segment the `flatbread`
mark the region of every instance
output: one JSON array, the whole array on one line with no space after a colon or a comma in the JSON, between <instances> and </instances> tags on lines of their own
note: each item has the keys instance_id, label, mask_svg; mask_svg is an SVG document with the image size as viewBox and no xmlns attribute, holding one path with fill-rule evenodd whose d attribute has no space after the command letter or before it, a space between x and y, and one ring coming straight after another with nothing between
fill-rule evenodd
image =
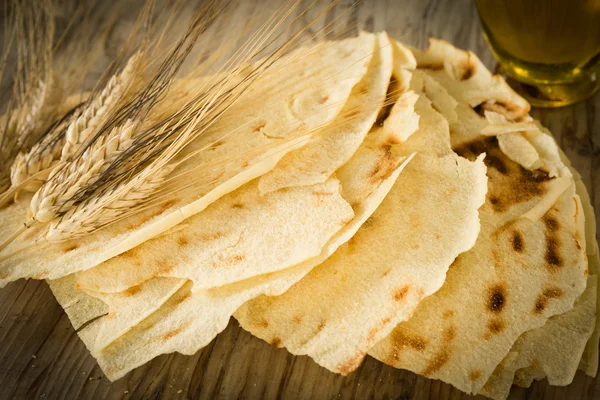
<instances>
[{"instance_id":1,"label":"flatbread","mask_svg":"<svg viewBox=\"0 0 600 400\"><path fill-rule=\"evenodd\" d=\"M408 369L429 377L443 380L468 393L478 393L496 367L509 351L511 346L523 332L542 326L550 316L568 311L586 287L587 263L577 226L574 183L570 185L544 215L542 219L535 222L521 216L534 208L560 183L558 178L551 178L543 171L530 172L506 157L499 149L494 137L457 149L458 153L471 158L485 152L488 169L489 189L486 203L480 211L482 231L473 250L461 255L453 265L441 290L423 301L409 321L398 325L393 333L369 352L376 358L395 367Z\"/></svg>"},{"instance_id":2,"label":"flatbread","mask_svg":"<svg viewBox=\"0 0 600 400\"><path fill-rule=\"evenodd\" d=\"M83 290L102 292L121 292L154 277L170 277L193 280L195 290L221 286L290 267L318 255L325 244L346 224L353 219L354 214L349 204L342 198L338 179L330 178L327 182L311 186L291 188L260 196L257 179L218 200L202 212L186 220L183 225L176 226L173 231L152 239L94 268L77 274L78 287Z\"/></svg>"},{"instance_id":3,"label":"flatbread","mask_svg":"<svg viewBox=\"0 0 600 400\"><path fill-rule=\"evenodd\" d=\"M421 303L410 320L397 326L393 333L371 350L370 354L383 362L450 383L469 394L479 392L496 367L508 353L512 345L522 333L543 325L550 316L567 312L586 287L587 263L576 221L575 189L571 174L560 162L552 146L540 146L545 150L538 155L554 170L528 170L512 160L500 150L497 138L480 134L489 123L482 111L493 111L512 121L528 120L529 105L511 90L501 78L492 76L474 55L454 48L445 42L433 41L427 51L414 51L418 66L443 86L458 102L455 110L459 119L450 125L453 147L457 153L471 159L483 153L488 167L489 187L486 203L480 211L482 230L474 248L460 256L449 271L444 287ZM535 133L533 142L542 139Z\"/></svg>"},{"instance_id":4,"label":"flatbread","mask_svg":"<svg viewBox=\"0 0 600 400\"><path fill-rule=\"evenodd\" d=\"M213 126L184 152L179 156L184 157L200 149L205 149L175 170L176 174L188 173L191 183L184 188L165 188L178 195L166 202L90 235L56 244L36 241L41 231L32 228L4 250L0 258L0 286L20 278L29 277L53 279L93 267L140 244L180 223L187 218L203 210L215 200L272 169L285 154L302 146L307 142L313 130L331 122L340 111L354 86L366 72L365 58L370 59L374 46L374 35L364 34L359 37L337 42L323 42L309 49L301 49L274 64L273 71L269 73ZM22 214L20 223L0 227L0 237L7 239L26 217ZM323 96L329 96L332 104L321 104ZM1 213L15 212L16 208L6 208ZM294 68L284 68L289 59ZM258 101L262 104L261 113L255 106Z\"/></svg>"},{"instance_id":5,"label":"flatbread","mask_svg":"<svg viewBox=\"0 0 600 400\"><path fill-rule=\"evenodd\" d=\"M233 312L246 301L262 294L279 295L304 276L314 267L326 259L342 244L350 239L381 202L410 158L390 155L387 145L381 145L381 138L371 133L356 155L340 170L340 174L351 177L355 182L344 186L345 196L353 199L355 218L334 236L317 257L288 269L217 288L192 292L191 282L185 284L155 312L104 348L97 345L107 317L93 321L81 331L80 335L110 380L117 379L128 371L160 354L176 351L186 354L192 354L205 345L217 334L225 328ZM101 296L123 296L120 294L104 294ZM137 315L129 311L125 315ZM269 225L264 230L273 229ZM154 278L153 281L165 278Z\"/></svg>"},{"instance_id":6,"label":"flatbread","mask_svg":"<svg viewBox=\"0 0 600 400\"><path fill-rule=\"evenodd\" d=\"M459 103L456 110L460 116L459 121L451 125L453 147L459 147L488 135L496 135L500 148L505 155L525 168L532 170L539 168L546 170L549 176L557 176L559 172L568 162L547 130L527 115L521 113L517 123L508 119L515 119L513 112L505 108L487 107L491 100L480 104L473 103L469 104ZM478 90L476 80L471 83L449 78L451 74L433 73L429 73L450 87L455 95L465 101L469 90ZM594 216L586 225L587 252L590 263L590 270L597 257L595 249L596 245L595 234L588 232L596 225ZM473 56L465 57L465 53L458 50L448 50L450 45L443 43L437 43L438 50L443 48L454 54L453 69L468 69L469 59ZM597 329L595 335L589 340L588 347L595 347L589 351L586 351L582 363L584 364L588 354L596 361L591 361L591 368L583 364L582 369L590 369L589 373L595 374L597 362ZM587 193L581 183L577 173L573 171L578 189L577 193L581 194L581 198L587 197ZM574 346L573 352L562 352L563 357L577 354L576 341L569 344ZM488 95L492 98L499 98L498 89L492 89ZM577 321L578 325L589 324L589 321ZM538 377L544 377L543 371L538 373ZM589 208L584 199L584 209ZM539 365L543 365L543 360L539 360ZM427 68L427 62L421 63ZM479 89L485 89L482 83ZM518 110L514 106L512 111ZM480 64L477 59L475 64Z\"/></svg>"},{"instance_id":7,"label":"flatbread","mask_svg":"<svg viewBox=\"0 0 600 400\"><path fill-rule=\"evenodd\" d=\"M391 40L393 55L393 76L399 92L405 92L409 90L412 77L412 73L417 67L417 62L411 50L401 43L395 40Z\"/></svg>"},{"instance_id":8,"label":"flatbread","mask_svg":"<svg viewBox=\"0 0 600 400\"><path fill-rule=\"evenodd\" d=\"M343 184L343 197L354 206L355 217L330 240L317 257L282 271L264 275L218 288L194 291L189 295L192 299L188 307L174 312L168 299L170 292L191 291L185 280L170 281L166 278L154 278L120 293L110 293L88 292L110 304L110 314L90 324L81 332L86 344L100 359L100 364L111 363L114 356L110 349L120 336L127 335L133 338L141 334L137 324L155 311L163 318L179 318L183 314L196 317L201 314L204 318L193 322L197 334L195 343L208 341L224 328L229 317L244 302L261 294L278 295L299 280L315 266L325 260L343 243L352 237L364 221L369 217L385 196L410 158L405 156L391 153L386 134L382 128L374 128L350 161L337 172ZM260 237L272 231L277 231L281 224L277 221L270 225L268 219L257 225L263 230L255 235ZM305 190L305 188L294 188L268 194L264 197L279 196L292 190ZM135 366L126 361L119 373L124 373ZM158 345L155 355L163 351L173 351ZM216 208L219 203L227 202L228 195L211 206ZM183 226L174 235L186 232L190 227ZM159 243L168 237L154 239ZM211 211L209 207L203 214Z\"/></svg>"},{"instance_id":9,"label":"flatbread","mask_svg":"<svg viewBox=\"0 0 600 400\"><path fill-rule=\"evenodd\" d=\"M573 168L572 170L574 175L577 192L580 197L583 213L585 216L585 228L586 250L589 265L588 266L590 274L600 275L600 252L596 235L596 217L587 189L580 176ZM583 354L581 358L579 368L589 376L596 377L598 371L599 357L600 327L600 319L597 314L600 309L600 296L597 296L596 309L596 319L594 331L587 343ZM565 163L569 163L565 155Z\"/></svg>"},{"instance_id":10,"label":"flatbread","mask_svg":"<svg viewBox=\"0 0 600 400\"><path fill-rule=\"evenodd\" d=\"M360 82L353 88L348 100L340 112L340 117L329 126L324 128L311 137L308 143L299 150L289 153L281 159L275 168L261 177L259 183L260 193L264 194L284 188L316 184L324 181L333 173L349 160L358 148L374 123L386 97L386 93L392 72L392 47L386 33L377 34L375 50L367 71Z\"/></svg>"},{"instance_id":11,"label":"flatbread","mask_svg":"<svg viewBox=\"0 0 600 400\"><path fill-rule=\"evenodd\" d=\"M47 281L57 301L64 310L69 318L74 329L77 330L90 321L109 313L109 306L104 302L91 296L82 291L77 290L76 285L76 280L75 275L68 275L67 277L52 281Z\"/></svg>"},{"instance_id":12,"label":"flatbread","mask_svg":"<svg viewBox=\"0 0 600 400\"><path fill-rule=\"evenodd\" d=\"M420 300L442 287L447 269L457 256L474 245L479 229L478 208L483 204L487 187L484 164L481 159L473 163L450 152L449 126L443 116L432 108L432 102L422 93L415 105L419 118L419 130L408 137L406 141L395 147L393 151L421 151L406 169L375 213L348 243L340 247L336 253L281 296L275 297L262 296L245 304L235 315L242 327L254 335L279 347L285 347L293 354L307 354L319 364L332 371L346 375L358 367L369 349L388 334L398 322L409 319ZM411 88L419 91L424 88L411 83Z\"/></svg>"},{"instance_id":13,"label":"flatbread","mask_svg":"<svg viewBox=\"0 0 600 400\"><path fill-rule=\"evenodd\" d=\"M588 194L579 174L571 166L564 153L560 152L560 160L569 167L575 179L578 225L579 232L585 232L581 239L585 245L589 271L588 284L582 296L577 300L573 309L550 318L544 326L525 333L517 340L510 352L498 366L480 393L492 398L503 399L508 395L512 383L528 387L534 379L539 380L547 377L550 384L564 386L571 383L578 368L595 377L597 365L598 342L597 333L598 321L596 317L597 303L597 275L600 270L600 265L595 234L595 218ZM518 162L516 155L523 154L523 148L510 148L502 149L512 159ZM513 131L508 123L505 130L497 130L499 142L507 131L527 140L519 131ZM551 141L539 141L534 142L538 147ZM558 146L552 146L551 150L556 151ZM546 153L541 146L539 152ZM537 132L549 137L547 133ZM537 130L537 124L532 129ZM530 131L529 138L534 133ZM525 167L526 162L520 162Z\"/></svg>"},{"instance_id":14,"label":"flatbread","mask_svg":"<svg viewBox=\"0 0 600 400\"><path fill-rule=\"evenodd\" d=\"M499 400L503 400L507 398L514 380L519 386L529 386L532 380L547 377L549 384L563 386L570 384L574 377L585 346L593 331L596 314L597 280L597 275L590 275L584 293L577 301L573 309L562 314L551 317L544 326L524 333L514 344L508 356L497 366L495 371L480 393L488 397Z\"/></svg>"},{"instance_id":15,"label":"flatbread","mask_svg":"<svg viewBox=\"0 0 600 400\"><path fill-rule=\"evenodd\" d=\"M452 154L439 158L434 156L418 155L408 166L384 201L370 219L348 243L343 246L331 257L281 296L275 297L262 296L244 305L235 315L242 327L258 337L279 347L286 347L292 354L307 354L319 364L332 371L346 375L358 367L369 349L388 334L398 322L409 319L420 300L442 287L446 271L457 255L467 250L474 244L479 228L477 208L483 203L486 189L485 168L481 160L473 163Z\"/></svg>"},{"instance_id":16,"label":"flatbread","mask_svg":"<svg viewBox=\"0 0 600 400\"><path fill-rule=\"evenodd\" d=\"M530 109L528 102L514 92L502 77L498 75L492 75L474 53L456 48L446 41L437 39L430 39L428 48L424 50L413 49L413 53L417 61L418 68L427 70L428 74L440 82L458 102L474 107L480 106L484 110L496 111L504 115L511 121L519 120L526 117Z\"/></svg>"},{"instance_id":17,"label":"flatbread","mask_svg":"<svg viewBox=\"0 0 600 400\"><path fill-rule=\"evenodd\" d=\"M276 265L280 268L286 268L301 262L297 257L289 266L280 261L287 254L270 248L265 254L257 255L260 261L248 259L236 264L234 269L214 269L215 262L204 258L199 254L217 254L213 248L200 249L180 248L178 235L173 235L172 239L158 239L144 244L78 275L78 284L81 289L102 292L122 292L155 276L174 277L194 280L194 290L206 289L231 283L258 275L276 271L271 266ZM354 153L373 124L378 110L381 106L391 74L391 50L386 35L380 35L381 47L376 51L369 71L351 94L349 104L351 110L366 101L374 102L374 109L339 125L334 122L332 129L325 128L306 146L291 153L273 171L289 171L290 160L302 165L301 172L296 178L307 179L300 182L290 178L290 183L306 185L312 177L319 176L318 181L332 173ZM208 210L186 222L190 227L186 233L189 242L210 239L217 246L229 246L235 242L244 241L264 242L293 241L292 236L288 239L281 237L279 230L258 235L259 224L244 225L245 214L232 212L232 206L240 202L236 199L231 199L228 205ZM256 219L280 218L281 226L286 224L286 216L264 209L264 215ZM312 257L319 253L320 247L310 246L311 242L305 236L304 253L312 252ZM320 216L311 216L307 209L305 225L316 224ZM224 236L221 222L226 220L232 234ZM265 195L263 175L259 181L258 186L261 195ZM375 98L365 98L364 88L369 91L373 90ZM414 114L412 105L407 104L405 108L408 115ZM134 263L128 261L134 253L140 255ZM344 155L339 146L345 146L348 154ZM167 271L163 265L177 265ZM261 200L254 193L255 202ZM253 247L262 245L254 242ZM348 117L340 117L343 122ZM274 260L269 264L268 259Z\"/></svg>"}]
</instances>

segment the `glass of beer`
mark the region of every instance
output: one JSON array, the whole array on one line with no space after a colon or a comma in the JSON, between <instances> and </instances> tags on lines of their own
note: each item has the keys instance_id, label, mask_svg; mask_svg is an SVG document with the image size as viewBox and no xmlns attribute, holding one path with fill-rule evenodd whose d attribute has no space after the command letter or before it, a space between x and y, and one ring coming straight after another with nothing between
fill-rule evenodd
<instances>
[{"instance_id":1,"label":"glass of beer","mask_svg":"<svg viewBox=\"0 0 600 400\"><path fill-rule=\"evenodd\" d=\"M510 85L534 106L543 107L558 107L574 103L592 96L600 87L600 0L475 0L486 40L499 63L499 72L505 75Z\"/></svg>"}]
</instances>

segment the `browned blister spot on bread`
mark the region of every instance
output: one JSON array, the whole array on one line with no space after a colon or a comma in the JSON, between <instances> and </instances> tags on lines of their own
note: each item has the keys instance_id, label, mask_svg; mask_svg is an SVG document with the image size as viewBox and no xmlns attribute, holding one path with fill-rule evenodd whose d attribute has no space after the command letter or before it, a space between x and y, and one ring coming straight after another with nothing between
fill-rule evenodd
<instances>
[{"instance_id":1,"label":"browned blister spot on bread","mask_svg":"<svg viewBox=\"0 0 600 400\"><path fill-rule=\"evenodd\" d=\"M470 53L469 56L465 61L460 67L458 79L462 81L470 79L476 73L477 69L477 65Z\"/></svg>"},{"instance_id":2,"label":"browned blister spot on bread","mask_svg":"<svg viewBox=\"0 0 600 400\"><path fill-rule=\"evenodd\" d=\"M433 359L431 359L425 368L421 373L421 375L428 376L438 371L446 364L450 357L450 353L448 348L444 347L434 355Z\"/></svg>"},{"instance_id":3,"label":"browned blister spot on bread","mask_svg":"<svg viewBox=\"0 0 600 400\"><path fill-rule=\"evenodd\" d=\"M210 233L197 235L195 238L200 241L209 241L216 240L223 237L225 233L221 232L217 231L217 232Z\"/></svg>"},{"instance_id":4,"label":"browned blister spot on bread","mask_svg":"<svg viewBox=\"0 0 600 400\"><path fill-rule=\"evenodd\" d=\"M488 167L494 169L500 173L501 174L506 175L510 172L509 171L508 167L503 158L493 154L494 153L488 153L485 158L485 162Z\"/></svg>"},{"instance_id":5,"label":"browned blister spot on bread","mask_svg":"<svg viewBox=\"0 0 600 400\"><path fill-rule=\"evenodd\" d=\"M494 211L500 213L507 211L513 206L543 196L548 190L548 181L553 180L546 171L541 170L529 171L510 159L499 149L497 137L490 137L465 144L455 149L456 153L468 159L473 160L482 153L486 154L484 161L488 169L487 174L491 182L487 197L487 201Z\"/></svg>"},{"instance_id":6,"label":"browned blister spot on bread","mask_svg":"<svg viewBox=\"0 0 600 400\"><path fill-rule=\"evenodd\" d=\"M551 269L558 268L563 265L563 260L560 254L560 243L557 237L547 236L546 241L546 251L545 258L548 265Z\"/></svg>"},{"instance_id":7,"label":"browned blister spot on bread","mask_svg":"<svg viewBox=\"0 0 600 400\"><path fill-rule=\"evenodd\" d=\"M246 256L242 254L235 254L237 255L225 256L220 256L219 259L220 262L213 262L213 267L229 267L242 262L246 259Z\"/></svg>"},{"instance_id":8,"label":"browned blister spot on bread","mask_svg":"<svg viewBox=\"0 0 600 400\"><path fill-rule=\"evenodd\" d=\"M265 121L261 121L257 123L253 129L254 132L260 132L266 126L266 122Z\"/></svg>"},{"instance_id":9,"label":"browned blister spot on bread","mask_svg":"<svg viewBox=\"0 0 600 400\"><path fill-rule=\"evenodd\" d=\"M316 190L312 192L312 194L318 197L329 197L333 195L333 192L319 191Z\"/></svg>"},{"instance_id":10,"label":"browned blister spot on bread","mask_svg":"<svg viewBox=\"0 0 600 400\"><path fill-rule=\"evenodd\" d=\"M133 286L123 292L123 294L127 297L132 296L140 292L141 290L140 285L135 285L137 286Z\"/></svg>"},{"instance_id":11,"label":"browned blister spot on bread","mask_svg":"<svg viewBox=\"0 0 600 400\"><path fill-rule=\"evenodd\" d=\"M469 373L469 377L471 381L477 381L481 376L481 371L477 370L473 370Z\"/></svg>"},{"instance_id":12,"label":"browned blister spot on bread","mask_svg":"<svg viewBox=\"0 0 600 400\"><path fill-rule=\"evenodd\" d=\"M456 336L456 327L452 325L446 328L442 334L442 346L434 355L432 359L430 359L424 370L420 373L425 376L429 376L434 373L440 370L448 361L452 353L451 350L451 343Z\"/></svg>"},{"instance_id":13,"label":"browned blister spot on bread","mask_svg":"<svg viewBox=\"0 0 600 400\"><path fill-rule=\"evenodd\" d=\"M66 253L73 251L80 247L78 243L72 242L67 242L63 248L63 252Z\"/></svg>"},{"instance_id":14,"label":"browned blister spot on bread","mask_svg":"<svg viewBox=\"0 0 600 400\"><path fill-rule=\"evenodd\" d=\"M564 293L563 288L552 286L545 289L536 299L533 311L534 313L539 314L543 312L547 308L548 302L552 299L560 298Z\"/></svg>"},{"instance_id":15,"label":"browned blister spot on bread","mask_svg":"<svg viewBox=\"0 0 600 400\"><path fill-rule=\"evenodd\" d=\"M394 291L392 296L395 301L399 302L404 300L408 294L410 290L410 285L404 285Z\"/></svg>"},{"instance_id":16,"label":"browned blister spot on bread","mask_svg":"<svg viewBox=\"0 0 600 400\"><path fill-rule=\"evenodd\" d=\"M325 327L327 323L327 321L325 320L321 320L318 326L311 333L306 336L305 337L300 344L300 347L302 347L315 338Z\"/></svg>"},{"instance_id":17,"label":"browned blister spot on bread","mask_svg":"<svg viewBox=\"0 0 600 400\"><path fill-rule=\"evenodd\" d=\"M379 149L383 152L383 156L377 163L370 174L369 179L370 183L378 183L388 178L395 169L398 163L396 157L394 157L391 151L391 145L387 144L383 144Z\"/></svg>"},{"instance_id":18,"label":"browned blister spot on bread","mask_svg":"<svg viewBox=\"0 0 600 400\"><path fill-rule=\"evenodd\" d=\"M281 341L282 340L278 337L276 336L272 338L270 342L271 345L278 348L282 346Z\"/></svg>"},{"instance_id":19,"label":"browned blister spot on bread","mask_svg":"<svg viewBox=\"0 0 600 400\"><path fill-rule=\"evenodd\" d=\"M214 150L215 149L219 147L224 144L224 141L222 140L217 140L211 144L209 148Z\"/></svg>"},{"instance_id":20,"label":"browned blister spot on bread","mask_svg":"<svg viewBox=\"0 0 600 400\"><path fill-rule=\"evenodd\" d=\"M189 320L188 322L185 322L180 326L160 336L160 340L165 341L166 341L178 335L186 329L190 324Z\"/></svg>"},{"instance_id":21,"label":"browned blister spot on bread","mask_svg":"<svg viewBox=\"0 0 600 400\"><path fill-rule=\"evenodd\" d=\"M135 265L141 265L142 255L139 247L135 247L115 257L115 259L117 259L122 258L127 260L126 263L131 263Z\"/></svg>"},{"instance_id":22,"label":"browned blister spot on bread","mask_svg":"<svg viewBox=\"0 0 600 400\"><path fill-rule=\"evenodd\" d=\"M317 333L323 330L326 325L326 321L324 320L322 320L319 324L316 331Z\"/></svg>"},{"instance_id":23,"label":"browned blister spot on bread","mask_svg":"<svg viewBox=\"0 0 600 400\"><path fill-rule=\"evenodd\" d=\"M505 326L505 324L503 320L499 318L493 318L488 322L487 327L488 329L491 334L497 334L503 331Z\"/></svg>"},{"instance_id":24,"label":"browned blister spot on bread","mask_svg":"<svg viewBox=\"0 0 600 400\"><path fill-rule=\"evenodd\" d=\"M507 120L512 121L519 121L526 116L530 109L529 105L523 107L518 104L514 103L497 100L488 100L480 105L486 110L496 112L503 115Z\"/></svg>"},{"instance_id":25,"label":"browned blister spot on bread","mask_svg":"<svg viewBox=\"0 0 600 400\"><path fill-rule=\"evenodd\" d=\"M192 294L191 291L188 291L179 297L175 300L175 305L178 305L190 299Z\"/></svg>"},{"instance_id":26,"label":"browned blister spot on bread","mask_svg":"<svg viewBox=\"0 0 600 400\"><path fill-rule=\"evenodd\" d=\"M177 243L179 247L185 247L185 246L189 245L190 241L188 237L187 236L183 234L184 235L180 235L177 239Z\"/></svg>"},{"instance_id":27,"label":"browned blister spot on bread","mask_svg":"<svg viewBox=\"0 0 600 400\"><path fill-rule=\"evenodd\" d=\"M421 69L429 69L433 71L441 70L444 69L444 64L441 62L435 62L423 63L423 62L418 64L418 68Z\"/></svg>"},{"instance_id":28,"label":"browned blister spot on bread","mask_svg":"<svg viewBox=\"0 0 600 400\"><path fill-rule=\"evenodd\" d=\"M504 282L499 284L495 284L488 288L487 309L494 313L500 313L503 309L506 304L506 298L507 294Z\"/></svg>"},{"instance_id":29,"label":"browned blister spot on bread","mask_svg":"<svg viewBox=\"0 0 600 400\"><path fill-rule=\"evenodd\" d=\"M400 139L394 134L389 134L391 135L387 135L385 139L384 138L385 143L392 145L396 145L401 143Z\"/></svg>"},{"instance_id":30,"label":"browned blister spot on bread","mask_svg":"<svg viewBox=\"0 0 600 400\"><path fill-rule=\"evenodd\" d=\"M447 328L444 331L442 336L443 342L447 344L451 342L456 336L456 329L454 325L452 325Z\"/></svg>"},{"instance_id":31,"label":"browned blister spot on bread","mask_svg":"<svg viewBox=\"0 0 600 400\"><path fill-rule=\"evenodd\" d=\"M559 228L560 227L558 221L553 217L547 214L546 214L543 219L545 225L547 230L550 232L556 232Z\"/></svg>"},{"instance_id":32,"label":"browned blister spot on bread","mask_svg":"<svg viewBox=\"0 0 600 400\"><path fill-rule=\"evenodd\" d=\"M513 250L520 253L523 252L524 248L523 238L522 234L518 231L514 230L512 234L512 244Z\"/></svg>"},{"instance_id":33,"label":"browned blister spot on bread","mask_svg":"<svg viewBox=\"0 0 600 400\"><path fill-rule=\"evenodd\" d=\"M546 229L546 247L545 258L548 269L553 270L563 266L563 258L561 254L561 243L557 233L560 227L559 222L549 212L542 218Z\"/></svg>"},{"instance_id":34,"label":"browned blister spot on bread","mask_svg":"<svg viewBox=\"0 0 600 400\"><path fill-rule=\"evenodd\" d=\"M156 276L159 276L168 274L175 268L175 264L171 262L164 260L159 260L155 263L157 264L157 269Z\"/></svg>"},{"instance_id":35,"label":"browned blister spot on bread","mask_svg":"<svg viewBox=\"0 0 600 400\"><path fill-rule=\"evenodd\" d=\"M264 319L260 319L256 324L258 327L263 328L268 328L269 324L267 320L263 318Z\"/></svg>"},{"instance_id":36,"label":"browned blister spot on bread","mask_svg":"<svg viewBox=\"0 0 600 400\"><path fill-rule=\"evenodd\" d=\"M388 359L388 363L391 365L395 365L400 359L401 352L408 348L421 352L425 350L427 346L427 342L425 338L419 335L406 330L401 326L397 326L392 332L390 336L390 340L392 347Z\"/></svg>"}]
</instances>

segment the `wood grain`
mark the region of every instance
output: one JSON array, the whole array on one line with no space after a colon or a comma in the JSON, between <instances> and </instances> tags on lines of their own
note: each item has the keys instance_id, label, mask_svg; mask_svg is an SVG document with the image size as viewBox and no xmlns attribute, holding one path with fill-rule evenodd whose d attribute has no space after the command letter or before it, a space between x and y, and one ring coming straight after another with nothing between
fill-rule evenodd
<instances>
[{"instance_id":1,"label":"wood grain","mask_svg":"<svg viewBox=\"0 0 600 400\"><path fill-rule=\"evenodd\" d=\"M164 355L130 373L119 381L110 384L78 337L45 283L37 281L19 281L0 290L0 399L184 399L278 398L289 399L462 399L472 398L446 384L384 365L368 357L359 369L348 377L341 377L318 366L307 357L292 356L283 349L277 349L243 331L233 319L227 329L208 346L193 356ZM397 0L399 1L364 1L349 12L341 12L353 2L345 1L327 14L327 19L337 21L337 34L352 33L359 29L374 31L387 30L391 36L416 47L425 47L428 37L444 38L458 46L474 50L491 69L496 64L483 39L473 2L466 0ZM552 110L534 110L532 114L550 128L576 168L580 171L589 190L596 210L600 207L600 94L587 101L568 107ZM513 388L511 399L600 399L600 378L592 379L579 372L571 386L561 388L549 387L545 381L534 383L530 389ZM244 2L228 29L235 29L236 23L252 7L276 8L271 2L255 0ZM116 50L111 46L106 46L107 55Z\"/></svg>"}]
</instances>

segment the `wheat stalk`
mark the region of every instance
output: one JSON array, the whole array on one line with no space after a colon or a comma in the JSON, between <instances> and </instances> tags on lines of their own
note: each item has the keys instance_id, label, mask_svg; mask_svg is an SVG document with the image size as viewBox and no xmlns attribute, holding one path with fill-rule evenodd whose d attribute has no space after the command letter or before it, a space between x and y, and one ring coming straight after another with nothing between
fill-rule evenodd
<instances>
[{"instance_id":1,"label":"wheat stalk","mask_svg":"<svg viewBox=\"0 0 600 400\"><path fill-rule=\"evenodd\" d=\"M206 92L194 97L185 106L139 137L139 143L115 130L124 128L114 128L107 137L98 134L79 157L51 175L47 183L37 192L32 200L30 212L32 217L23 227L22 231L36 222L49 223L45 237L49 240L60 240L94 231L132 213L140 210L142 201L152 196L164 182L166 177L175 167L168 164L179 151L205 131L239 98L248 90L259 75L269 68L276 59L283 54L293 40L297 40L306 27L297 32L290 41L279 47L239 83L234 79L246 69L247 63L271 44L269 38L281 22L275 22L271 27L269 23L257 40L251 41L244 50L236 56L228 67L228 75L217 82ZM156 97L163 91L163 87L176 73L200 33L201 34L220 11L211 4L201 18L195 18L187 33L167 59L167 68L161 67L156 78L157 84L152 84L140 94L142 99ZM111 163L117 165L114 174L107 179L102 172L112 167ZM133 167L125 162L130 158L135 158ZM148 154L146 158L136 157L140 153ZM155 104L155 100L149 100L150 109ZM128 144L121 147L121 139ZM12 236L0 249L12 240ZM93 185L94 181L103 184ZM135 152L127 151L128 147Z\"/></svg>"},{"instance_id":2,"label":"wheat stalk","mask_svg":"<svg viewBox=\"0 0 600 400\"><path fill-rule=\"evenodd\" d=\"M95 97L87 106L85 110L69 125L66 132L64 144L60 158L62 162L69 160L87 140L93 132L105 119L110 110L114 108L120 100L124 97L135 77L135 73L141 58L139 51L130 58L121 73L117 75L113 75L101 92L99 96Z\"/></svg>"},{"instance_id":3,"label":"wheat stalk","mask_svg":"<svg viewBox=\"0 0 600 400\"><path fill-rule=\"evenodd\" d=\"M120 185L104 194L92 197L73 207L60 218L55 218L50 224L45 239L52 241L58 241L87 234L110 224L121 215L139 204L141 200L149 198L164 183L165 179L175 167L167 165L157 169L149 166L143 171L128 182Z\"/></svg>"},{"instance_id":4,"label":"wheat stalk","mask_svg":"<svg viewBox=\"0 0 600 400\"><path fill-rule=\"evenodd\" d=\"M12 109L6 114L2 116L0 128L0 159L5 160L8 162L13 159L16 146L15 134L16 124L13 117L12 119ZM0 192L3 192L10 184L10 179L9 169L2 165L0 172Z\"/></svg>"},{"instance_id":5,"label":"wheat stalk","mask_svg":"<svg viewBox=\"0 0 600 400\"><path fill-rule=\"evenodd\" d=\"M81 113L81 108L77 107L65 115L62 120L57 122L51 129L41 140L36 143L28 153L20 152L13 162L11 169L11 187L31 191L36 191L47 178L51 171L51 168L55 166L60 158L61 153L64 145L64 134L67 128ZM36 179L32 179L35 175Z\"/></svg>"},{"instance_id":6,"label":"wheat stalk","mask_svg":"<svg viewBox=\"0 0 600 400\"><path fill-rule=\"evenodd\" d=\"M48 86L44 81L40 80L36 89L32 94L31 98L32 100L30 106L25 108L29 108L29 111L25 115L17 130L17 143L18 147L22 147L26 146L30 134L35 130L41 116L47 92Z\"/></svg>"},{"instance_id":7,"label":"wheat stalk","mask_svg":"<svg viewBox=\"0 0 600 400\"><path fill-rule=\"evenodd\" d=\"M31 201L30 210L33 219L43 223L50 222L64 210L72 205L71 199L88 185L93 184L116 158L133 143L133 136L139 123L128 119L123 125L113 128L109 134L98 138L90 147L85 150L81 156L62 167L53 171L45 185L37 191Z\"/></svg>"},{"instance_id":8,"label":"wheat stalk","mask_svg":"<svg viewBox=\"0 0 600 400\"><path fill-rule=\"evenodd\" d=\"M1 172L2 177L0 186L3 190L10 189L12 185L13 166L15 161L22 163L24 151L30 148L44 132L42 128L57 109L51 100L57 93L56 86L50 78L46 83L40 80L36 89L28 95L22 106L12 112L13 115L6 116L2 125L0 135L1 140L0 151L4 165ZM10 191L0 195L0 206L4 204L6 200L11 198L14 191Z\"/></svg>"},{"instance_id":9,"label":"wheat stalk","mask_svg":"<svg viewBox=\"0 0 600 400\"><path fill-rule=\"evenodd\" d=\"M135 69L141 56L137 53L129 59L121 74L114 74L109 81L97 96L92 96L83 110L77 108L70 118L64 120L30 149L27 154L21 152L17 156L11 168L11 187L16 188L36 191L50 174L50 169L56 166L60 161L65 162L75 153L91 134L107 117L110 111L126 94L135 76ZM31 178L36 175L35 181ZM41 170L46 172L40 174Z\"/></svg>"}]
</instances>

